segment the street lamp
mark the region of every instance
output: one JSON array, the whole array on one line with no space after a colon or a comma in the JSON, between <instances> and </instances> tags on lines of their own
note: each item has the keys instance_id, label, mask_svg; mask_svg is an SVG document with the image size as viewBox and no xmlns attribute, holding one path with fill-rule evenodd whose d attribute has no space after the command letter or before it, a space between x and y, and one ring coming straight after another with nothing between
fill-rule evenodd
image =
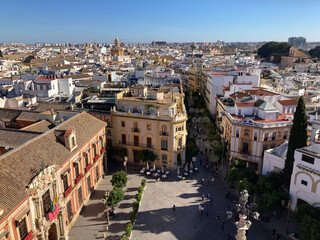
<instances>
[{"instance_id":1,"label":"street lamp","mask_svg":"<svg viewBox=\"0 0 320 240\"><path fill-rule=\"evenodd\" d=\"M125 172L127 173L127 163L128 159L126 155L124 158L124 160L123 164L125 168Z\"/></svg>"},{"instance_id":2,"label":"street lamp","mask_svg":"<svg viewBox=\"0 0 320 240\"><path fill-rule=\"evenodd\" d=\"M255 203L248 204L249 195L247 190L244 190L240 192L239 197L239 203L235 205L237 212L240 212L239 217L239 221L235 223L235 224L237 228L237 232L236 239L239 240L246 240L246 231L250 228L252 224L248 217L251 215L254 219L258 220L260 215L259 213L254 211L256 207Z\"/></svg>"}]
</instances>

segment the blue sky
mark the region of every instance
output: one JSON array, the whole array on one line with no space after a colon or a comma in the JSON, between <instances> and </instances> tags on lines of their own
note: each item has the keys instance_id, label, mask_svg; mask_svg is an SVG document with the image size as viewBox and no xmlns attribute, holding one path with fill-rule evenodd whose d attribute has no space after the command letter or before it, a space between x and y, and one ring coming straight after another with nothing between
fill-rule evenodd
<instances>
[{"instance_id":1,"label":"blue sky","mask_svg":"<svg viewBox=\"0 0 320 240\"><path fill-rule=\"evenodd\" d=\"M320 41L320 0L222 0L218 1L214 0L209 1L199 0L163 0L159 1L149 0L101 0L97 1L67 0L33 0L29 1L21 0L0 0L0 43L17 42L31 43L38 42L74 42L78 43L87 42L112 42L116 35L122 41L129 43L145 43L154 40L163 40L171 42L215 41L219 40L226 41L286 41L291 36L304 36L309 41Z\"/></svg>"}]
</instances>

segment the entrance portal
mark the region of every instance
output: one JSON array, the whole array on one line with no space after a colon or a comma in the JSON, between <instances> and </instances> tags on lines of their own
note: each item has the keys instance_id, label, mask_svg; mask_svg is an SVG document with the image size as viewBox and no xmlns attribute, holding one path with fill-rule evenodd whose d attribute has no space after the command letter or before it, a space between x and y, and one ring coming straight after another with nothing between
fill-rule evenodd
<instances>
[{"instance_id":1,"label":"entrance portal","mask_svg":"<svg viewBox=\"0 0 320 240\"><path fill-rule=\"evenodd\" d=\"M177 162L178 166L182 166L181 154L179 153L178 152L177 158Z\"/></svg>"},{"instance_id":2,"label":"entrance portal","mask_svg":"<svg viewBox=\"0 0 320 240\"><path fill-rule=\"evenodd\" d=\"M54 223L52 223L50 228L48 232L48 240L58 240L58 236L56 224Z\"/></svg>"}]
</instances>

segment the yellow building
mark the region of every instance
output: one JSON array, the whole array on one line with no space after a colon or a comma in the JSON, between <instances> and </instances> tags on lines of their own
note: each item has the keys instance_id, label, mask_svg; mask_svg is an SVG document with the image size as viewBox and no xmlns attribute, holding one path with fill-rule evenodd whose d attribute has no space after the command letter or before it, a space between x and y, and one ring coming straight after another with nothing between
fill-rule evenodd
<instances>
[{"instance_id":1,"label":"yellow building","mask_svg":"<svg viewBox=\"0 0 320 240\"><path fill-rule=\"evenodd\" d=\"M115 45L111 50L111 56L124 56L124 50L121 46L120 48L120 43L117 37L114 42L114 46Z\"/></svg>"},{"instance_id":2,"label":"yellow building","mask_svg":"<svg viewBox=\"0 0 320 240\"><path fill-rule=\"evenodd\" d=\"M116 109L114 108L112 112L113 132L113 145L127 149L128 158L128 162L139 164L139 160L137 159L137 155L141 150L146 149L151 150L157 157L154 163L159 167L163 166L169 169L175 169L178 165L182 166L185 162L185 148L187 131L186 128L187 115L183 101L184 97L181 87L175 87L180 92L174 92L173 89L149 89L145 86L141 85L137 85L123 92L118 93L116 97Z\"/></svg>"}]
</instances>

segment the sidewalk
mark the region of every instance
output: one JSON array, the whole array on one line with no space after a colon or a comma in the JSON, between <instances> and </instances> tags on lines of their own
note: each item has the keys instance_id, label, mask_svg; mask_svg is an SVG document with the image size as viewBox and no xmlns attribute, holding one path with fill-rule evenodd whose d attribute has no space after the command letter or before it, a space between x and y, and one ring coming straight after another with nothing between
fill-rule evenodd
<instances>
[{"instance_id":1,"label":"sidewalk","mask_svg":"<svg viewBox=\"0 0 320 240\"><path fill-rule=\"evenodd\" d=\"M81 212L77 220L69 232L69 240L88 240L103 239L105 233L106 239L111 240L119 240L125 232L125 228L129 220L129 214L132 210L132 204L135 200L135 195L137 194L137 190L143 178L137 174L131 173L129 171L127 187L122 190L126 193L124 199L115 209L116 216L110 219L109 230L110 231L106 232L106 220L105 205L101 202L106 190L112 191L112 186L110 181L112 177L112 173L108 174L101 182L88 202Z\"/></svg>"}]
</instances>

